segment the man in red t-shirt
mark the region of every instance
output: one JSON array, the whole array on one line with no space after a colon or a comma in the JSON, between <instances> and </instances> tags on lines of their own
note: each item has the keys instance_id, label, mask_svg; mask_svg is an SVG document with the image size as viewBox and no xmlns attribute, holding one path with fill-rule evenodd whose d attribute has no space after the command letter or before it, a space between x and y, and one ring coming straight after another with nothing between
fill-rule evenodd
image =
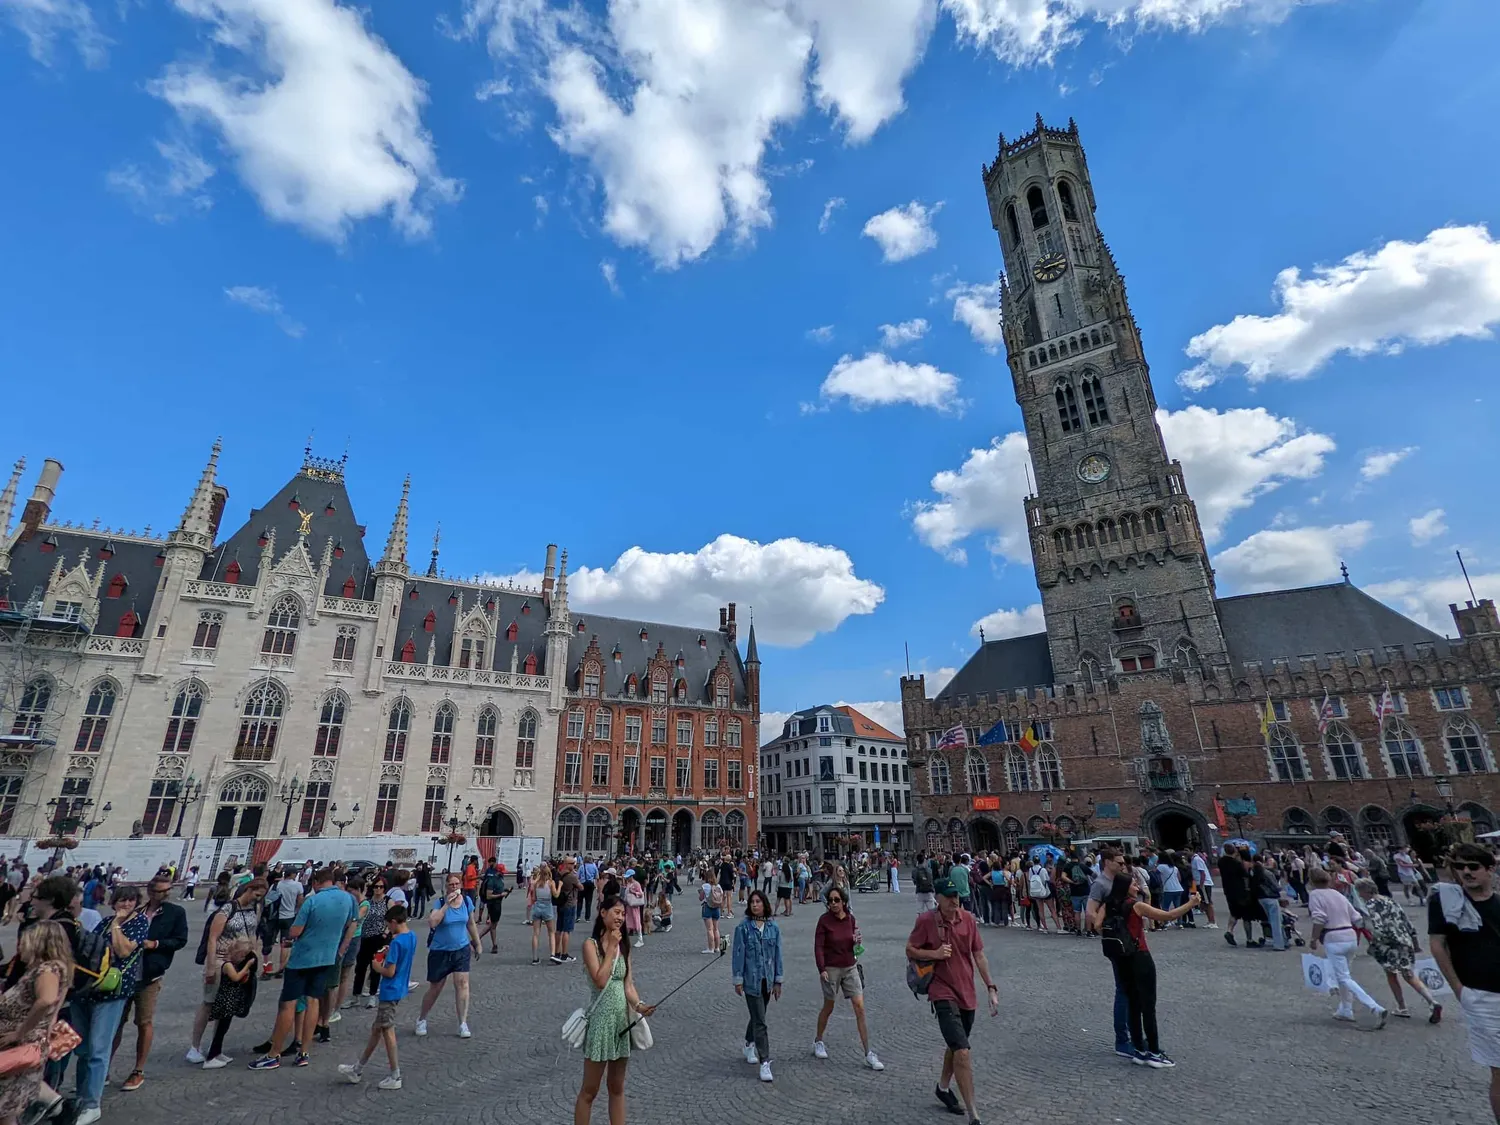
<instances>
[{"instance_id":1,"label":"man in red t-shirt","mask_svg":"<svg viewBox=\"0 0 1500 1125\"><path fill-rule=\"evenodd\" d=\"M973 977L976 967L986 986L991 1017L998 1015L998 988L992 979L975 917L961 908L958 889L950 877L934 881L937 909L920 914L906 944L906 955L910 960L936 962L928 994L946 1045L941 1078L934 1092L951 1113L963 1113L966 1107L971 1125L979 1123L974 1097L969 1038L978 1006ZM956 1077L964 1109L950 1088Z\"/></svg>"}]
</instances>

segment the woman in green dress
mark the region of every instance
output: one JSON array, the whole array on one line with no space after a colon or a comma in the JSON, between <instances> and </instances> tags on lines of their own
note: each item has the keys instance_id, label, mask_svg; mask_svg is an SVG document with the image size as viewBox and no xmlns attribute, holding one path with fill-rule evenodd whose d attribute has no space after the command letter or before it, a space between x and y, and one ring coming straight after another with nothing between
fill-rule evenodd
<instances>
[{"instance_id":1,"label":"woman in green dress","mask_svg":"<svg viewBox=\"0 0 1500 1125\"><path fill-rule=\"evenodd\" d=\"M624 939L626 908L622 898L612 895L601 902L589 941L584 946L584 963L590 986L590 1004L584 1048L585 1061L584 1078L575 1103L574 1125L589 1125L592 1105L607 1074L609 1125L626 1125L625 1081L631 1046L628 1029L634 1013L649 1017L656 1008L641 1002L631 975L629 942Z\"/></svg>"}]
</instances>

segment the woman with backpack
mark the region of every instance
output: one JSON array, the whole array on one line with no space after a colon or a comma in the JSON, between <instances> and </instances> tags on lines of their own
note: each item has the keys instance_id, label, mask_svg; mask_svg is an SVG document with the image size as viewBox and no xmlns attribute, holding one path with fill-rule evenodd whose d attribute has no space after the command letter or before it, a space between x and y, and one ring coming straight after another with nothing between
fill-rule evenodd
<instances>
[{"instance_id":1,"label":"woman with backpack","mask_svg":"<svg viewBox=\"0 0 1500 1125\"><path fill-rule=\"evenodd\" d=\"M1050 872L1039 857L1033 857L1025 876L1027 897L1039 931L1045 933L1052 932L1047 929L1042 911L1045 903L1056 927L1056 906L1051 900L1052 885Z\"/></svg>"},{"instance_id":2,"label":"woman with backpack","mask_svg":"<svg viewBox=\"0 0 1500 1125\"><path fill-rule=\"evenodd\" d=\"M98 982L89 981L92 987L70 998L71 1022L81 1039L77 1049L76 1099L79 1125L90 1125L102 1116L99 1106L113 1048L113 1039L128 1000L135 994L139 984L140 954L151 923L143 913L140 892L136 887L122 884L115 889L110 901L113 916L101 922L96 932L109 940L111 970ZM115 969L114 988L101 988L109 983Z\"/></svg>"},{"instance_id":3,"label":"woman with backpack","mask_svg":"<svg viewBox=\"0 0 1500 1125\"><path fill-rule=\"evenodd\" d=\"M1156 969L1147 945L1144 922L1165 923L1183 917L1199 900L1196 894L1172 911L1164 911L1150 905L1142 896L1137 882L1129 874L1121 873L1115 876L1104 902L1100 930L1103 953L1111 962L1117 986L1126 998L1134 1063L1157 1069L1171 1068L1177 1064L1161 1051L1156 1014Z\"/></svg>"},{"instance_id":4,"label":"woman with backpack","mask_svg":"<svg viewBox=\"0 0 1500 1125\"><path fill-rule=\"evenodd\" d=\"M206 1060L200 1048L211 1014L211 1009L221 982L221 966L237 942L254 939L257 927L257 906L270 887L264 878L255 878L244 884L235 898L219 906L211 917L201 939L195 962L203 967L203 988L202 1001L195 1017L191 1043L185 1059L190 1063L201 1064Z\"/></svg>"},{"instance_id":5,"label":"woman with backpack","mask_svg":"<svg viewBox=\"0 0 1500 1125\"><path fill-rule=\"evenodd\" d=\"M726 897L723 889L717 882L706 878L700 886L700 899L706 934L706 944L702 954L714 954L718 952L721 941L718 925Z\"/></svg>"}]
</instances>

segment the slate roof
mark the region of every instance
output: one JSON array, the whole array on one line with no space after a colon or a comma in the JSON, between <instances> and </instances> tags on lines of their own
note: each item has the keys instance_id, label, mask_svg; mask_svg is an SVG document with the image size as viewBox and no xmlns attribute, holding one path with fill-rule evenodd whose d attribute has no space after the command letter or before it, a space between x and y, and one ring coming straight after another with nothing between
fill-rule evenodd
<instances>
[{"instance_id":1,"label":"slate roof","mask_svg":"<svg viewBox=\"0 0 1500 1125\"><path fill-rule=\"evenodd\" d=\"M517 670L523 670L527 654L536 654L536 674L547 674L544 631L548 615L540 594L498 588L478 587L445 578L410 577L403 586L396 638L388 659L397 660L408 639L414 643L416 663L426 663L429 640L435 641L437 665L457 664L457 653L450 655L459 607L450 604L450 597L460 595L465 616L477 603L487 606L493 600L499 623L498 637L487 636L486 643L491 650L487 663L494 670L509 670L514 648ZM424 625L429 611L434 615L434 631L428 634ZM517 638L513 642L506 639L511 622L517 626Z\"/></svg>"},{"instance_id":2,"label":"slate roof","mask_svg":"<svg viewBox=\"0 0 1500 1125\"><path fill-rule=\"evenodd\" d=\"M985 641L936 697L936 701L951 701L961 694L972 700L980 693L992 693L1053 683L1053 671L1047 634L1043 632L1024 636Z\"/></svg>"},{"instance_id":3,"label":"slate roof","mask_svg":"<svg viewBox=\"0 0 1500 1125\"><path fill-rule=\"evenodd\" d=\"M622 693L626 679L633 672L641 684L649 684L648 664L661 645L673 671L673 685L680 675L687 683L687 701L700 704L713 701L708 678L723 654L727 659L732 678L733 701L742 705L748 698L744 669L736 644L715 629L704 629L592 615L584 608L569 604L572 626L568 657L568 691L577 691L576 673L591 639L596 637L604 666L601 689L606 696ZM684 662L680 671L676 664L679 654ZM619 661L613 658L618 645Z\"/></svg>"},{"instance_id":4,"label":"slate roof","mask_svg":"<svg viewBox=\"0 0 1500 1125\"><path fill-rule=\"evenodd\" d=\"M1246 595L1218 599L1217 607L1231 659L1238 670L1245 662L1260 661L1268 672L1272 660L1370 650L1383 659L1385 646L1432 643L1440 656L1450 649L1446 639L1401 614L1351 584L1343 583Z\"/></svg>"},{"instance_id":5,"label":"slate roof","mask_svg":"<svg viewBox=\"0 0 1500 1125\"><path fill-rule=\"evenodd\" d=\"M136 637L141 635L156 593L161 572L156 562L166 545L161 541L127 537L109 532L56 527L45 524L24 543L18 543L12 551L10 576L0 575L0 596L19 609L38 588L44 592L60 557L66 574L76 568L82 550L89 550L89 571L94 574L104 548L112 550L99 588L100 616L94 628L94 634L115 636L122 616L133 610L137 617ZM124 593L116 599L108 596L111 579L120 574L127 580ZM48 544L56 544L52 552L44 550Z\"/></svg>"},{"instance_id":6,"label":"slate roof","mask_svg":"<svg viewBox=\"0 0 1500 1125\"><path fill-rule=\"evenodd\" d=\"M825 704L800 710L789 716L776 738L764 744L765 749L792 739L822 734L844 737L862 737L900 742L905 741L850 707ZM817 718L820 713L827 713L831 720L831 731L818 731Z\"/></svg>"}]
</instances>

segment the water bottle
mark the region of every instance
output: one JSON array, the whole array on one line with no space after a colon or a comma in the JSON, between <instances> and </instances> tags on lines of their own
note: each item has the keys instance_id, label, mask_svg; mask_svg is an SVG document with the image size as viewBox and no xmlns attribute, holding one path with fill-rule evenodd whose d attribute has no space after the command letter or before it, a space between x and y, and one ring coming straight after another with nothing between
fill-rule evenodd
<instances>
[{"instance_id":1,"label":"water bottle","mask_svg":"<svg viewBox=\"0 0 1500 1125\"><path fill-rule=\"evenodd\" d=\"M862 938L860 928L856 922L853 933L854 944L853 952L856 957L861 957L864 953L864 948L862 944Z\"/></svg>"}]
</instances>

